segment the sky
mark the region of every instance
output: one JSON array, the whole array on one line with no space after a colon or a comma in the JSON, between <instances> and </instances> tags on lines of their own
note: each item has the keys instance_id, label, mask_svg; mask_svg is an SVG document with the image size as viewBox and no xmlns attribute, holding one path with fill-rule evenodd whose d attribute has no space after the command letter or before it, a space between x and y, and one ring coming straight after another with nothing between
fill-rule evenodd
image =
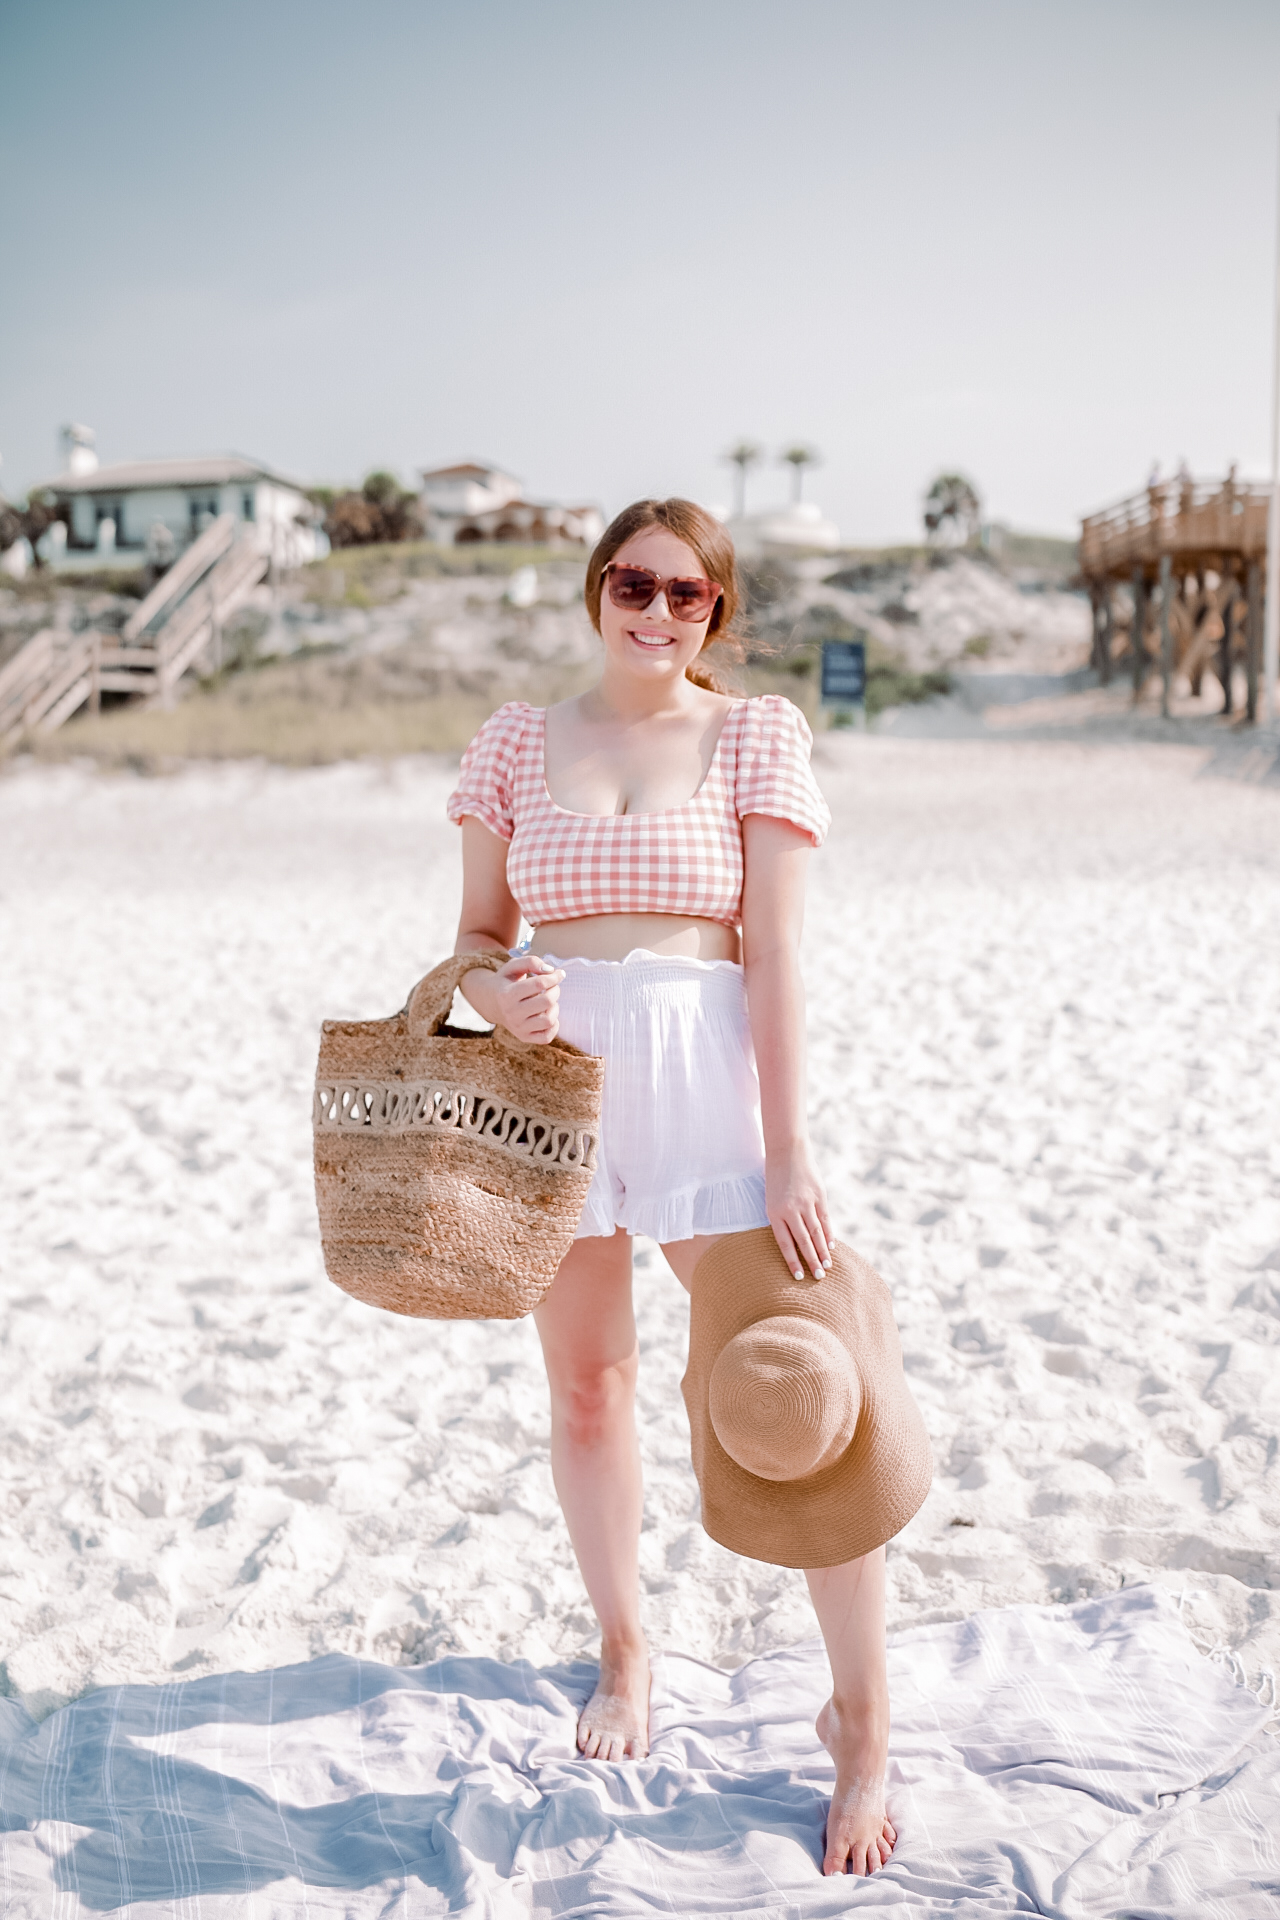
<instances>
[{"instance_id":1,"label":"sky","mask_svg":"<svg viewBox=\"0 0 1280 1920\"><path fill-rule=\"evenodd\" d=\"M530 496L617 509L645 493L731 501L727 448L745 436L768 450L747 498L757 508L787 497L781 449L801 440L823 456L805 487L853 544L919 536L921 496L940 468L970 473L991 519L1071 535L1080 515L1142 485L1153 463L1264 474L1270 461L1280 29L1277 0L1057 0L876 0L464 0L225 0L196 8L176 0L0 0L0 173L7 185L0 258L0 487L14 499L61 467L57 430L71 419L93 427L102 461L237 449L313 485L479 457L519 475Z\"/></svg>"}]
</instances>

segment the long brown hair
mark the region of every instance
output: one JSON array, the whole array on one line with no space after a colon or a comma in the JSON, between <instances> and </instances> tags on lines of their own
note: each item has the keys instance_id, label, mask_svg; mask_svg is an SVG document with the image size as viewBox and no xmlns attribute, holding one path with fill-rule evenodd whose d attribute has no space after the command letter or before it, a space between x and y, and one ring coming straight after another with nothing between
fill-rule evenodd
<instances>
[{"instance_id":1,"label":"long brown hair","mask_svg":"<svg viewBox=\"0 0 1280 1920\"><path fill-rule=\"evenodd\" d=\"M604 570L618 551L631 539L649 527L659 527L673 534L695 552L707 577L722 588L722 596L712 614L701 654L686 670L686 676L696 684L719 693L733 690L720 670L721 662L736 663L744 657L744 647L732 628L742 599L732 539L723 525L703 508L683 498L647 499L637 501L619 513L604 532L587 563L584 598L593 625L599 634ZM703 659L708 647L716 647L717 659Z\"/></svg>"}]
</instances>

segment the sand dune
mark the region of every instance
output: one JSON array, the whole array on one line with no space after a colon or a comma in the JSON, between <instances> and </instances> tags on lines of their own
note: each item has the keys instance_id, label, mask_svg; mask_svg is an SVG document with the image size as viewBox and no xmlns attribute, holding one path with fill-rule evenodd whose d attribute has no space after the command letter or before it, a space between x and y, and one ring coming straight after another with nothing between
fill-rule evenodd
<instances>
[{"instance_id":1,"label":"sand dune","mask_svg":"<svg viewBox=\"0 0 1280 1920\"><path fill-rule=\"evenodd\" d=\"M0 1373L0 1649L8 1689L39 1713L93 1685L298 1660L330 1649L410 1662L453 1651L550 1660L591 1648L592 1624L550 1484L545 1389L532 1326L415 1324L370 1312L330 1288L320 1266L310 1185L309 1091L321 1016L388 1012L451 941L459 886L456 836L442 819L449 767L425 760L300 772L233 766L151 781L64 768L19 769L0 782L0 923L10 1124L2 1185L5 1287ZM938 1479L926 1507L891 1550L891 1623L923 1625L1004 1601L1098 1594L1144 1578L1174 1587L1203 1646L1230 1649L1253 1681L1280 1656L1280 1385L1277 794L1200 775L1201 748L846 738L823 739L820 768L838 823L816 866L805 959L811 997L813 1120L839 1228L893 1284L911 1377L936 1443ZM647 1519L641 1547L647 1618L656 1643L727 1665L813 1633L800 1576L732 1558L701 1533L681 1402L684 1299L654 1248L637 1248Z\"/></svg>"}]
</instances>

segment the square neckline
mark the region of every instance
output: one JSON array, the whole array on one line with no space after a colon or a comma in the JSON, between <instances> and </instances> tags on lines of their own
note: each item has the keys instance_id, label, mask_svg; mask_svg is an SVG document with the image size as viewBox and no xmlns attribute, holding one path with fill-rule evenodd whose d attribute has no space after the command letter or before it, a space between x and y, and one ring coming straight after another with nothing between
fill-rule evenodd
<instances>
[{"instance_id":1,"label":"square neckline","mask_svg":"<svg viewBox=\"0 0 1280 1920\"><path fill-rule=\"evenodd\" d=\"M661 819L683 811L703 795L717 768L724 738L735 715L750 703L745 697L732 702L724 717L706 772L695 791L683 802L669 808L624 814L603 814L583 813L564 807L551 796L545 765L547 707L536 709L540 716L541 739L538 755L541 785L545 800L556 812L576 820L624 821Z\"/></svg>"}]
</instances>

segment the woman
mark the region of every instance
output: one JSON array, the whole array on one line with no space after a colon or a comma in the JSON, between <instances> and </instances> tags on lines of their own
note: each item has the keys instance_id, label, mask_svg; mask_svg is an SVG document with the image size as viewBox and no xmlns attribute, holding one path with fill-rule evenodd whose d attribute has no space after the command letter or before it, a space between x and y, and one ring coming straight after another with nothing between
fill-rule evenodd
<instances>
[{"instance_id":1,"label":"woman","mask_svg":"<svg viewBox=\"0 0 1280 1920\"><path fill-rule=\"evenodd\" d=\"M464 896L456 953L512 949L523 914L536 929L530 946L496 972L469 972L462 990L481 1016L532 1042L562 1037L607 1061L599 1163L575 1243L536 1316L551 1390L553 1475L580 1568L601 1628L600 1681L577 1726L583 1755L611 1761L648 1755L649 1660L639 1610L638 1547L643 1496L633 1409L638 1356L631 1290L631 1232L654 1236L686 1289L699 1259L721 1235L769 1225L792 1272L829 1270L832 1231L806 1128L803 997L798 961L807 857L830 820L808 767L809 732L801 715L782 697L738 701L721 690L701 653L715 639L730 639L739 597L732 543L721 525L689 501L639 501L611 524L588 562L585 600L605 653L597 686L544 712L516 703L498 710L471 743L449 811L463 832ZM896 1837L883 1803L889 1720L884 1634L884 1548L860 1560L805 1574L833 1670L833 1689L816 1726L837 1767L823 1871L871 1873L888 1859Z\"/></svg>"}]
</instances>

